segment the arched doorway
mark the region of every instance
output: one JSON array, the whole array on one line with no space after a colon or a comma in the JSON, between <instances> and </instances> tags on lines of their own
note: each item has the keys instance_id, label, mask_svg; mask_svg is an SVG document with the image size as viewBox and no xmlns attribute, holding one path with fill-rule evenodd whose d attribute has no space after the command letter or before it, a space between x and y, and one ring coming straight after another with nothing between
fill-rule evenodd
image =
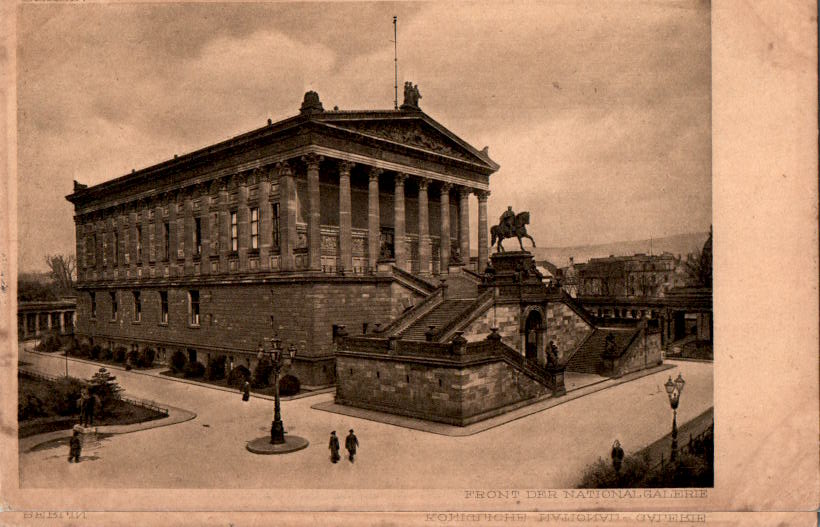
<instances>
[{"instance_id":1,"label":"arched doorway","mask_svg":"<svg viewBox=\"0 0 820 527\"><path fill-rule=\"evenodd\" d=\"M538 350L541 349L541 341L542 317L539 311L533 309L526 318L524 331L525 343L525 357L530 360L534 361L538 361Z\"/></svg>"}]
</instances>

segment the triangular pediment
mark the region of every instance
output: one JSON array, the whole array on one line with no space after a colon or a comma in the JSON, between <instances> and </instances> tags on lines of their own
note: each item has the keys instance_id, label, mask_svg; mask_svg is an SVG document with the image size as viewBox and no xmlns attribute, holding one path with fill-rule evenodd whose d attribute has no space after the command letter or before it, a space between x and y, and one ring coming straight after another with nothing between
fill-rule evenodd
<instances>
[{"instance_id":1,"label":"triangular pediment","mask_svg":"<svg viewBox=\"0 0 820 527\"><path fill-rule=\"evenodd\" d=\"M483 152L477 150L425 115L417 117L401 117L383 116L368 118L361 118L321 119L327 125L339 128L365 136L398 144L482 166L492 170L497 170L497 165Z\"/></svg>"}]
</instances>

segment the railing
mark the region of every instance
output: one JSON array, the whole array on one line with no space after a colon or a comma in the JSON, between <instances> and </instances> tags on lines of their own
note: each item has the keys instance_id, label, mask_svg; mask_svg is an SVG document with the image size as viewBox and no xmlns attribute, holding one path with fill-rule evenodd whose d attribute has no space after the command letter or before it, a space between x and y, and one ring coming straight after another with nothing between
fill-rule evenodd
<instances>
[{"instance_id":1,"label":"railing","mask_svg":"<svg viewBox=\"0 0 820 527\"><path fill-rule=\"evenodd\" d=\"M423 290L425 293L429 293L435 290L438 286L431 282L404 270L394 265L392 267L395 277L411 283L416 287Z\"/></svg>"},{"instance_id":2,"label":"railing","mask_svg":"<svg viewBox=\"0 0 820 527\"><path fill-rule=\"evenodd\" d=\"M414 305L413 307L401 314L389 324L382 329L381 333L384 334L398 333L406 329L410 325L426 314L437 306L443 301L443 288L439 287L420 302Z\"/></svg>"},{"instance_id":3,"label":"railing","mask_svg":"<svg viewBox=\"0 0 820 527\"><path fill-rule=\"evenodd\" d=\"M684 453L694 454L696 449L698 448L704 438L709 434L714 435L714 418L710 425L700 433L695 436L689 435L689 440L683 445L678 448L679 453ZM664 465L670 463L672 459L665 459L662 451L661 453L660 461L650 466L650 471L654 471L658 469L663 470Z\"/></svg>"},{"instance_id":4,"label":"railing","mask_svg":"<svg viewBox=\"0 0 820 527\"><path fill-rule=\"evenodd\" d=\"M500 340L494 341L487 340L480 342L467 344L468 350L479 350L488 349L492 354L501 356L506 362L519 369L535 380L551 389L555 389L556 385L555 379L547 370L527 359L518 352L504 343Z\"/></svg>"},{"instance_id":5,"label":"railing","mask_svg":"<svg viewBox=\"0 0 820 527\"><path fill-rule=\"evenodd\" d=\"M119 399L125 402L151 410L164 414L166 417L169 413L168 407L161 406L157 403L153 401L149 400L129 398L129 397L120 396Z\"/></svg>"}]
</instances>

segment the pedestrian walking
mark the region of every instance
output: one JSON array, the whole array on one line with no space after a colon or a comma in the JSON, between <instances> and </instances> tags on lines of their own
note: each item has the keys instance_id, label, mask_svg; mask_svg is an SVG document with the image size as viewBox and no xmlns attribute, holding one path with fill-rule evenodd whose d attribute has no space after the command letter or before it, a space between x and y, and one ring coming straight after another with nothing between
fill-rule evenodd
<instances>
[{"instance_id":1,"label":"pedestrian walking","mask_svg":"<svg viewBox=\"0 0 820 527\"><path fill-rule=\"evenodd\" d=\"M81 448L82 448L81 441L79 435L80 431L75 429L69 443L70 449L68 460L69 463L73 462L78 463L80 462Z\"/></svg>"},{"instance_id":2,"label":"pedestrian walking","mask_svg":"<svg viewBox=\"0 0 820 527\"><path fill-rule=\"evenodd\" d=\"M243 387L243 393L242 400L246 402L249 401L250 395L250 383L246 380Z\"/></svg>"},{"instance_id":3,"label":"pedestrian walking","mask_svg":"<svg viewBox=\"0 0 820 527\"><path fill-rule=\"evenodd\" d=\"M624 457L624 452L620 444L619 440L616 439L613 444L611 455L613 467L617 475L619 475L622 464Z\"/></svg>"},{"instance_id":4,"label":"pedestrian walking","mask_svg":"<svg viewBox=\"0 0 820 527\"><path fill-rule=\"evenodd\" d=\"M349 434L346 438L345 444L347 449L349 453L349 461L352 463L356 454L359 443L357 438L354 433L353 429L350 429Z\"/></svg>"},{"instance_id":5,"label":"pedestrian walking","mask_svg":"<svg viewBox=\"0 0 820 527\"><path fill-rule=\"evenodd\" d=\"M332 431L330 436L329 447L331 453L330 456L331 462L335 464L340 460L339 449L340 451L340 443L335 431Z\"/></svg>"}]
</instances>

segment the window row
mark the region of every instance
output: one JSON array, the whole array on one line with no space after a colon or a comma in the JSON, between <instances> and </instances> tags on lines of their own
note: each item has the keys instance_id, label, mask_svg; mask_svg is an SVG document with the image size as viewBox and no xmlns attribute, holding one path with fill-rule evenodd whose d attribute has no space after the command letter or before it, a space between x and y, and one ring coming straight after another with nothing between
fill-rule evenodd
<instances>
[{"instance_id":1,"label":"window row","mask_svg":"<svg viewBox=\"0 0 820 527\"><path fill-rule=\"evenodd\" d=\"M112 266L117 267L121 261L120 246L129 247L129 228L109 234L103 233L100 240L97 234L87 235L84 239L84 257L83 262L85 268L95 267L99 263L106 267L109 263L109 257ZM161 236L162 242L161 246L155 238L154 229L148 229L148 260L153 262L157 259L168 262L171 257L171 236L185 231L183 217L174 221L175 229L172 234L172 223L168 221L162 222L161 233L157 231L157 237ZM260 245L260 208L254 207L249 209L249 250L258 252ZM143 263L146 256L143 225L136 225L134 244L134 258L137 263ZM198 257L202 255L203 237L202 217L194 217L192 238L194 255ZM238 211L233 209L230 213L230 251L236 253L239 248L239 230ZM280 212L279 203L272 203L272 248L278 251L280 240ZM219 226L219 212L213 212L210 217L210 239L214 254L218 254ZM184 255L184 236L177 236L175 247L178 259ZM120 240L120 231L124 239ZM98 252L102 259L98 261Z\"/></svg>"},{"instance_id":2,"label":"window row","mask_svg":"<svg viewBox=\"0 0 820 527\"><path fill-rule=\"evenodd\" d=\"M198 290L189 290L187 293L187 300L188 320L190 325L195 326L200 326L200 294ZM133 322L137 323L142 321L143 303L142 291L131 291ZM158 291L160 312L159 323L164 325L168 324L169 318L169 306L168 291ZM110 297L110 320L113 322L118 321L120 315L119 292L107 292ZM90 315L92 320L98 319L98 301L97 292L90 292Z\"/></svg>"}]
</instances>

